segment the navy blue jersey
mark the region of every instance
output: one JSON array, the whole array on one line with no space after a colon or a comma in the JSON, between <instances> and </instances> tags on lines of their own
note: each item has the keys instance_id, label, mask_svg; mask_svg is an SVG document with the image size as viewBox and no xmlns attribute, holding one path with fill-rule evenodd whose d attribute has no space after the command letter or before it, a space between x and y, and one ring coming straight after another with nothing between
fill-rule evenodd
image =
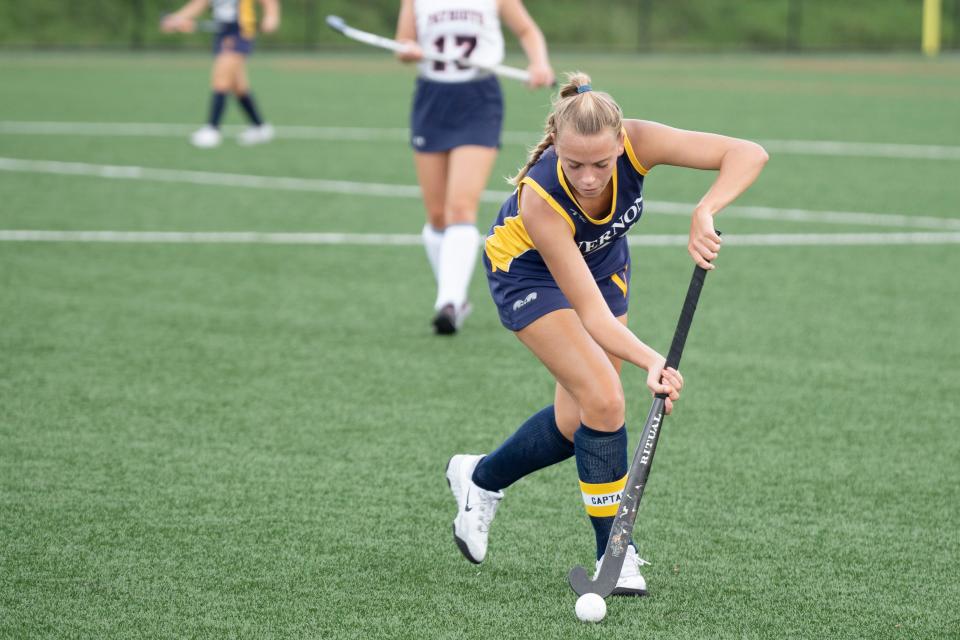
<instances>
[{"instance_id":1,"label":"navy blue jersey","mask_svg":"<svg viewBox=\"0 0 960 640\"><path fill-rule=\"evenodd\" d=\"M499 272L524 278L553 279L551 274L524 227L519 208L521 190L531 188L568 222L572 236L596 280L621 271L630 260L625 233L641 218L643 206L642 186L647 171L637 160L628 138L624 135L624 153L618 157L612 176L613 194L610 212L601 219L592 218L583 211L566 182L555 148L549 147L521 181L517 189L502 206L497 217L486 238L484 264L494 273Z\"/></svg>"}]
</instances>

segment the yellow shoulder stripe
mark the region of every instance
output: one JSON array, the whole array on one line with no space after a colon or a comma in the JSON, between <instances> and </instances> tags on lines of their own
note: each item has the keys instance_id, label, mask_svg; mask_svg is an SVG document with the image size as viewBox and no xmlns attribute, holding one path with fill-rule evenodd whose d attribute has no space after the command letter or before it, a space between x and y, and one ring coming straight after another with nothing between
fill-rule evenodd
<instances>
[{"instance_id":1,"label":"yellow shoulder stripe","mask_svg":"<svg viewBox=\"0 0 960 640\"><path fill-rule=\"evenodd\" d=\"M513 259L534 248L533 243L525 229L519 215L505 218L502 225L495 226L491 234L485 239L484 250L491 264L493 272L500 271L508 272Z\"/></svg>"},{"instance_id":2,"label":"yellow shoulder stripe","mask_svg":"<svg viewBox=\"0 0 960 640\"><path fill-rule=\"evenodd\" d=\"M576 227L569 215L559 203L541 186L531 178L526 175L521 181L521 185L528 185L532 188L558 213L564 218L570 227L573 235L576 231ZM519 199L519 191L518 196Z\"/></svg>"},{"instance_id":3,"label":"yellow shoulder stripe","mask_svg":"<svg viewBox=\"0 0 960 640\"><path fill-rule=\"evenodd\" d=\"M484 250L491 264L492 272L500 271L509 272L512 260L535 247L528 234L519 215L519 201L521 184L513 195L517 198L518 211L516 215L507 217L503 220L502 224L494 227L490 235L485 239Z\"/></svg>"},{"instance_id":4,"label":"yellow shoulder stripe","mask_svg":"<svg viewBox=\"0 0 960 640\"><path fill-rule=\"evenodd\" d=\"M238 22L241 28L243 37L248 38L253 38L256 34L256 14L254 4L254 0L240 0L238 10Z\"/></svg>"},{"instance_id":5,"label":"yellow shoulder stripe","mask_svg":"<svg viewBox=\"0 0 960 640\"><path fill-rule=\"evenodd\" d=\"M636 156L624 126L623 130L625 150L632 165L640 174L645 176L648 172L648 171L639 161Z\"/></svg>"}]
</instances>

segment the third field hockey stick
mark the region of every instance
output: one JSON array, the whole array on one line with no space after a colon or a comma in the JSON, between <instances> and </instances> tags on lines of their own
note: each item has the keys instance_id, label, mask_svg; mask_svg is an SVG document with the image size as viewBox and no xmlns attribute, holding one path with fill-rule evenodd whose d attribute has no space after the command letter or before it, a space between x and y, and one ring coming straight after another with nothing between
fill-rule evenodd
<instances>
[{"instance_id":1,"label":"third field hockey stick","mask_svg":"<svg viewBox=\"0 0 960 640\"><path fill-rule=\"evenodd\" d=\"M639 504L643 494L661 430L664 416L666 394L656 394L647 418L628 475L620 506L613 523L601 565L595 580L589 578L586 570L580 566L574 567L567 577L572 588L578 596L587 593L595 593L605 598L613 592L619 579L627 548L630 542ZM697 264L691 279L666 362L665 367L678 368L686 340L705 279L706 270Z\"/></svg>"},{"instance_id":2,"label":"third field hockey stick","mask_svg":"<svg viewBox=\"0 0 960 640\"><path fill-rule=\"evenodd\" d=\"M395 40L350 27L340 16L328 15L325 20L328 26L349 38L362 43L400 53L408 50L408 46ZM444 56L424 51L422 56L426 60L448 63L454 63L464 66L474 67L492 72L500 76L528 83L530 79L529 73L525 70L500 64L487 66L472 61L468 58Z\"/></svg>"}]
</instances>

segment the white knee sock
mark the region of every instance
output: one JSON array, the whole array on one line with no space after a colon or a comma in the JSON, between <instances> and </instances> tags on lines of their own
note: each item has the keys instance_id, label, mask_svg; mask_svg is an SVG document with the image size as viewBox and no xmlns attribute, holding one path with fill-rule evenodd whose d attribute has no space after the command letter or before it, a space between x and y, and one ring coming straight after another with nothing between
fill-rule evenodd
<instances>
[{"instance_id":1,"label":"white knee sock","mask_svg":"<svg viewBox=\"0 0 960 640\"><path fill-rule=\"evenodd\" d=\"M426 223L422 230L422 237L429 262L436 280L440 279L438 274L441 245L444 235L443 231L437 231L431 224Z\"/></svg>"},{"instance_id":2,"label":"white knee sock","mask_svg":"<svg viewBox=\"0 0 960 640\"><path fill-rule=\"evenodd\" d=\"M467 292L476 262L480 238L479 230L472 224L457 224L446 227L439 255L438 284L438 293L435 308L439 309L447 303L453 303L458 310L466 300Z\"/></svg>"}]
</instances>

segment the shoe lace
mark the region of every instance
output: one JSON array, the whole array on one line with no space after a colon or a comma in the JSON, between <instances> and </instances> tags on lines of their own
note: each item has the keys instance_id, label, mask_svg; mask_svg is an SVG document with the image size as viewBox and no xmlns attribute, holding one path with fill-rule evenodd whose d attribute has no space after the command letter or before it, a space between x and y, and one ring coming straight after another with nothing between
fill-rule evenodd
<instances>
[{"instance_id":1,"label":"shoe lace","mask_svg":"<svg viewBox=\"0 0 960 640\"><path fill-rule=\"evenodd\" d=\"M479 493L476 505L478 513L478 530L485 533L489 532L489 528L502 496L483 490Z\"/></svg>"},{"instance_id":2,"label":"shoe lace","mask_svg":"<svg viewBox=\"0 0 960 640\"><path fill-rule=\"evenodd\" d=\"M627 549L621 569L621 578L628 578L640 575L640 566L653 564L648 561L639 557L634 547L631 544ZM594 574L594 579L598 574L603 561L603 557L596 562L596 570Z\"/></svg>"},{"instance_id":3,"label":"shoe lace","mask_svg":"<svg viewBox=\"0 0 960 640\"><path fill-rule=\"evenodd\" d=\"M627 550L621 575L631 577L639 574L639 570L641 566L652 564L644 559L639 557L634 547L630 545Z\"/></svg>"}]
</instances>

